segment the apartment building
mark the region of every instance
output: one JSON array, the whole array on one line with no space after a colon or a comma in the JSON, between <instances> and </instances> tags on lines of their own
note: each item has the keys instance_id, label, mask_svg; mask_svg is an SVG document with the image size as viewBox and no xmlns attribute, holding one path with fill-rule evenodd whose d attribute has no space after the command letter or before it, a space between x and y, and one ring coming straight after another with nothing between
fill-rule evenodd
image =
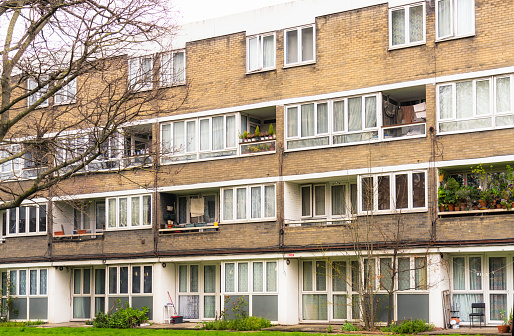
<instances>
[{"instance_id":1,"label":"apartment building","mask_svg":"<svg viewBox=\"0 0 514 336\"><path fill-rule=\"evenodd\" d=\"M470 189L485 192L493 180L509 181L514 154L510 140L514 125L514 24L507 13L514 11L514 2L494 0L363 0L359 1L301 0L184 26L174 42L175 52L164 55L149 53L126 60L128 80L137 95L159 89L171 95L188 92L180 109L126 125L124 134L107 143L105 155L47 196L32 200L1 214L0 272L4 285L9 278L17 314L11 311L11 320L40 319L55 322L91 319L99 311L109 311L118 299L135 307L149 306L151 321L164 322L168 292L181 316L190 321L212 320L241 296L248 303L247 312L283 325L310 322L342 323L362 320L358 284L370 269L377 281L365 285L384 301L393 293L393 320L421 318L442 327L448 324L450 305L463 324L468 323L472 303L485 302L485 324L501 324L502 313L514 305L514 253L511 206L501 210L474 202ZM463 191L462 211L447 211L445 193L450 179ZM21 160L16 166L2 167L2 173L32 178L31 167ZM56 96L49 104L72 104L77 85L71 84L65 94ZM381 304L377 320L387 321L387 305ZM508 184L500 198L510 203ZM386 281L394 263L397 275Z\"/></svg>"}]
</instances>

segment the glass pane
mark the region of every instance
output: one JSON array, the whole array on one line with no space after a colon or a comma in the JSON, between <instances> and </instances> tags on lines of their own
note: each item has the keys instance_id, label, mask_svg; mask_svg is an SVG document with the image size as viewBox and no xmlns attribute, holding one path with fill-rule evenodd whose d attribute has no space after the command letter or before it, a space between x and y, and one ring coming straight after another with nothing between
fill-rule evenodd
<instances>
[{"instance_id":1,"label":"glass pane","mask_svg":"<svg viewBox=\"0 0 514 336\"><path fill-rule=\"evenodd\" d=\"M248 263L238 263L238 292L248 292Z\"/></svg>"},{"instance_id":2,"label":"glass pane","mask_svg":"<svg viewBox=\"0 0 514 336\"><path fill-rule=\"evenodd\" d=\"M400 175L396 175L395 177L396 199L396 208L399 209L403 209L408 208L408 175L406 174L402 174Z\"/></svg>"},{"instance_id":3,"label":"glass pane","mask_svg":"<svg viewBox=\"0 0 514 336\"><path fill-rule=\"evenodd\" d=\"M96 269L95 272L95 294L105 294L105 269Z\"/></svg>"},{"instance_id":4,"label":"glass pane","mask_svg":"<svg viewBox=\"0 0 514 336\"><path fill-rule=\"evenodd\" d=\"M272 186L266 186L264 187L265 197L264 212L265 211L264 217L275 217L276 214L275 209L275 186L271 185Z\"/></svg>"},{"instance_id":5,"label":"glass pane","mask_svg":"<svg viewBox=\"0 0 514 336\"><path fill-rule=\"evenodd\" d=\"M473 117L473 100L472 81L462 82L456 83L456 115L457 119L464 119Z\"/></svg>"},{"instance_id":6,"label":"glass pane","mask_svg":"<svg viewBox=\"0 0 514 336\"><path fill-rule=\"evenodd\" d=\"M199 269L198 265L191 265L190 268L190 292L198 292L199 288Z\"/></svg>"},{"instance_id":7,"label":"glass pane","mask_svg":"<svg viewBox=\"0 0 514 336\"><path fill-rule=\"evenodd\" d=\"M413 6L409 8L409 13L410 41L411 43L423 40L423 5Z\"/></svg>"},{"instance_id":8,"label":"glass pane","mask_svg":"<svg viewBox=\"0 0 514 336\"><path fill-rule=\"evenodd\" d=\"M37 227L36 212L36 207L29 207L29 232L35 232L37 231Z\"/></svg>"},{"instance_id":9,"label":"glass pane","mask_svg":"<svg viewBox=\"0 0 514 336\"><path fill-rule=\"evenodd\" d=\"M501 113L504 112L511 112L510 87L510 77L504 77L502 78L496 78L496 98L497 112Z\"/></svg>"},{"instance_id":10,"label":"glass pane","mask_svg":"<svg viewBox=\"0 0 514 336\"><path fill-rule=\"evenodd\" d=\"M237 140L236 139L236 127L235 116L231 115L233 116L227 116L226 119L226 147L229 148L236 147Z\"/></svg>"},{"instance_id":11,"label":"glass pane","mask_svg":"<svg viewBox=\"0 0 514 336\"><path fill-rule=\"evenodd\" d=\"M453 305L459 310L459 314L460 320L465 322L469 322L469 315L472 311L471 307L473 303L479 303L484 302L483 294L453 294ZM479 312L476 308L474 312ZM478 322L476 317L474 321Z\"/></svg>"},{"instance_id":12,"label":"glass pane","mask_svg":"<svg viewBox=\"0 0 514 336\"><path fill-rule=\"evenodd\" d=\"M303 28L302 31L302 61L309 61L314 59L314 40L313 27L308 27L310 28Z\"/></svg>"},{"instance_id":13,"label":"glass pane","mask_svg":"<svg viewBox=\"0 0 514 336\"><path fill-rule=\"evenodd\" d=\"M238 188L237 190L236 188L237 196L237 219L246 219L246 197L247 189L245 188Z\"/></svg>"},{"instance_id":14,"label":"glass pane","mask_svg":"<svg viewBox=\"0 0 514 336\"><path fill-rule=\"evenodd\" d=\"M390 209L390 177L388 176L378 176L378 210L386 210Z\"/></svg>"},{"instance_id":15,"label":"glass pane","mask_svg":"<svg viewBox=\"0 0 514 336\"><path fill-rule=\"evenodd\" d=\"M322 104L317 104L317 134L329 133L328 132L328 104L326 103L320 103Z\"/></svg>"},{"instance_id":16,"label":"glass pane","mask_svg":"<svg viewBox=\"0 0 514 336\"><path fill-rule=\"evenodd\" d=\"M490 290L506 290L506 257L489 257L489 270L490 286Z\"/></svg>"},{"instance_id":17,"label":"glass pane","mask_svg":"<svg viewBox=\"0 0 514 336\"><path fill-rule=\"evenodd\" d=\"M194 121L188 121L187 124L187 129L186 142L187 140L186 147L186 151L190 153L191 152L195 152L196 150L196 122Z\"/></svg>"},{"instance_id":18,"label":"glass pane","mask_svg":"<svg viewBox=\"0 0 514 336\"><path fill-rule=\"evenodd\" d=\"M365 211L371 211L374 209L374 205L373 198L374 200L373 185L373 177L363 177L362 180L362 184L361 188L362 194L362 210Z\"/></svg>"},{"instance_id":19,"label":"glass pane","mask_svg":"<svg viewBox=\"0 0 514 336\"><path fill-rule=\"evenodd\" d=\"M323 261L317 261L316 264L316 291L325 291L326 289L326 263Z\"/></svg>"},{"instance_id":20,"label":"glass pane","mask_svg":"<svg viewBox=\"0 0 514 336\"><path fill-rule=\"evenodd\" d=\"M16 232L16 220L17 214L16 216L17 210L17 208L13 208L8 210L9 216L9 233L11 234L15 234Z\"/></svg>"},{"instance_id":21,"label":"glass pane","mask_svg":"<svg viewBox=\"0 0 514 336\"><path fill-rule=\"evenodd\" d=\"M315 136L315 129L314 108L314 104L303 104L305 105L301 105L301 137Z\"/></svg>"},{"instance_id":22,"label":"glass pane","mask_svg":"<svg viewBox=\"0 0 514 336\"><path fill-rule=\"evenodd\" d=\"M174 154L181 154L185 153L186 148L185 139L185 122L181 121L182 122L174 122L173 125L173 150Z\"/></svg>"},{"instance_id":23,"label":"glass pane","mask_svg":"<svg viewBox=\"0 0 514 336\"><path fill-rule=\"evenodd\" d=\"M415 260L415 287L416 289L425 290L427 289L427 262L425 257L416 257Z\"/></svg>"},{"instance_id":24,"label":"glass pane","mask_svg":"<svg viewBox=\"0 0 514 336\"><path fill-rule=\"evenodd\" d=\"M353 131L357 131L362 130L362 100L361 96L356 98L352 98L348 99L348 131L352 132Z\"/></svg>"},{"instance_id":25,"label":"glass pane","mask_svg":"<svg viewBox=\"0 0 514 336\"><path fill-rule=\"evenodd\" d=\"M40 205L39 208L39 232L45 232L46 230L47 222L46 205Z\"/></svg>"},{"instance_id":26,"label":"glass pane","mask_svg":"<svg viewBox=\"0 0 514 336\"><path fill-rule=\"evenodd\" d=\"M97 201L96 206L96 229L99 230L104 230L105 228L105 222L106 218L105 209L105 201Z\"/></svg>"},{"instance_id":27,"label":"glass pane","mask_svg":"<svg viewBox=\"0 0 514 336\"><path fill-rule=\"evenodd\" d=\"M346 320L347 318L347 296L345 295L333 295L333 309L334 319L341 319Z\"/></svg>"},{"instance_id":28,"label":"glass pane","mask_svg":"<svg viewBox=\"0 0 514 336\"><path fill-rule=\"evenodd\" d=\"M441 119L445 119L452 118L453 116L453 106L452 87L451 85L447 85L445 86L440 86L439 89L439 118Z\"/></svg>"},{"instance_id":29,"label":"glass pane","mask_svg":"<svg viewBox=\"0 0 514 336\"><path fill-rule=\"evenodd\" d=\"M410 259L408 258L399 258L398 261L398 289L401 290L407 290L411 288L410 283Z\"/></svg>"},{"instance_id":30,"label":"glass pane","mask_svg":"<svg viewBox=\"0 0 514 336\"><path fill-rule=\"evenodd\" d=\"M132 269L132 293L141 293L141 267L139 266L133 266Z\"/></svg>"},{"instance_id":31,"label":"glass pane","mask_svg":"<svg viewBox=\"0 0 514 336\"><path fill-rule=\"evenodd\" d=\"M293 30L291 31L287 31L286 34L286 64L289 64L298 62L298 34L297 30Z\"/></svg>"},{"instance_id":32,"label":"glass pane","mask_svg":"<svg viewBox=\"0 0 514 336\"><path fill-rule=\"evenodd\" d=\"M37 295L37 270L30 270L30 295Z\"/></svg>"},{"instance_id":33,"label":"glass pane","mask_svg":"<svg viewBox=\"0 0 514 336\"><path fill-rule=\"evenodd\" d=\"M456 290L465 290L465 258L463 257L454 257L453 260L453 289Z\"/></svg>"},{"instance_id":34,"label":"glass pane","mask_svg":"<svg viewBox=\"0 0 514 336\"><path fill-rule=\"evenodd\" d=\"M275 65L275 50L274 39L274 35L271 35L263 37L263 45L262 49L263 55L263 67L265 68L274 67Z\"/></svg>"},{"instance_id":35,"label":"glass pane","mask_svg":"<svg viewBox=\"0 0 514 336\"><path fill-rule=\"evenodd\" d=\"M117 268L115 267L109 267L109 294L117 294Z\"/></svg>"},{"instance_id":36,"label":"glass pane","mask_svg":"<svg viewBox=\"0 0 514 336\"><path fill-rule=\"evenodd\" d=\"M233 263L226 263L225 266L225 291L228 292L235 292L234 282L234 278L235 264Z\"/></svg>"},{"instance_id":37,"label":"glass pane","mask_svg":"<svg viewBox=\"0 0 514 336\"><path fill-rule=\"evenodd\" d=\"M377 126L377 105L376 100L377 100L375 96L371 96L373 97L366 97L365 100L366 123L366 128L372 128Z\"/></svg>"},{"instance_id":38,"label":"glass pane","mask_svg":"<svg viewBox=\"0 0 514 336\"><path fill-rule=\"evenodd\" d=\"M208 265L204 266L204 292L207 293L215 293L216 289L216 266L214 265Z\"/></svg>"},{"instance_id":39,"label":"glass pane","mask_svg":"<svg viewBox=\"0 0 514 336\"><path fill-rule=\"evenodd\" d=\"M185 81L185 53L183 52L178 52L174 54L173 59L173 78L176 83L179 83Z\"/></svg>"},{"instance_id":40,"label":"glass pane","mask_svg":"<svg viewBox=\"0 0 514 336\"><path fill-rule=\"evenodd\" d=\"M359 261L355 260L351 261L351 282L352 290L354 291L358 291L361 277L361 273L359 265Z\"/></svg>"},{"instance_id":41,"label":"glass pane","mask_svg":"<svg viewBox=\"0 0 514 336\"><path fill-rule=\"evenodd\" d=\"M333 103L333 126L334 132L338 132L343 131L345 130L344 121L344 101L338 101Z\"/></svg>"},{"instance_id":42,"label":"glass pane","mask_svg":"<svg viewBox=\"0 0 514 336\"><path fill-rule=\"evenodd\" d=\"M327 294L304 294L302 297L302 302L303 320L328 320L328 309Z\"/></svg>"},{"instance_id":43,"label":"glass pane","mask_svg":"<svg viewBox=\"0 0 514 336\"><path fill-rule=\"evenodd\" d=\"M212 150L222 150L224 147L224 141L223 137L224 133L224 118L225 117L222 116L218 117L213 117L212 120Z\"/></svg>"},{"instance_id":44,"label":"glass pane","mask_svg":"<svg viewBox=\"0 0 514 336\"><path fill-rule=\"evenodd\" d=\"M505 294L491 294L490 297L490 319L493 320L503 320L503 318L507 318L508 320L507 305L507 295Z\"/></svg>"},{"instance_id":45,"label":"glass pane","mask_svg":"<svg viewBox=\"0 0 514 336\"><path fill-rule=\"evenodd\" d=\"M131 197L131 225L134 226L138 226L141 224L140 221L140 197Z\"/></svg>"},{"instance_id":46,"label":"glass pane","mask_svg":"<svg viewBox=\"0 0 514 336\"><path fill-rule=\"evenodd\" d=\"M248 70L250 71L255 70L259 68L259 37L256 37L248 39Z\"/></svg>"},{"instance_id":47,"label":"glass pane","mask_svg":"<svg viewBox=\"0 0 514 336\"><path fill-rule=\"evenodd\" d=\"M209 142L210 136L210 124L209 119L201 119L200 122L200 149L201 151L210 150L210 140Z\"/></svg>"},{"instance_id":48,"label":"glass pane","mask_svg":"<svg viewBox=\"0 0 514 336\"><path fill-rule=\"evenodd\" d=\"M26 207L20 207L19 210L18 232L19 233L25 233L26 231Z\"/></svg>"},{"instance_id":49,"label":"glass pane","mask_svg":"<svg viewBox=\"0 0 514 336\"><path fill-rule=\"evenodd\" d=\"M223 212L224 220L233 220L233 189L224 189L223 192Z\"/></svg>"},{"instance_id":50,"label":"glass pane","mask_svg":"<svg viewBox=\"0 0 514 336\"><path fill-rule=\"evenodd\" d=\"M267 292L276 292L277 290L277 263L275 262L267 262L266 265L266 288Z\"/></svg>"},{"instance_id":51,"label":"glass pane","mask_svg":"<svg viewBox=\"0 0 514 336\"><path fill-rule=\"evenodd\" d=\"M74 294L81 294L80 290L81 286L81 269L74 269Z\"/></svg>"},{"instance_id":52,"label":"glass pane","mask_svg":"<svg viewBox=\"0 0 514 336\"><path fill-rule=\"evenodd\" d=\"M90 294L91 284L91 270L89 269L84 269L83 272L83 294Z\"/></svg>"},{"instance_id":53,"label":"glass pane","mask_svg":"<svg viewBox=\"0 0 514 336\"><path fill-rule=\"evenodd\" d=\"M152 271L152 266L144 266L143 269L144 269L143 280L143 289L144 293L152 293L153 276Z\"/></svg>"},{"instance_id":54,"label":"glass pane","mask_svg":"<svg viewBox=\"0 0 514 336\"><path fill-rule=\"evenodd\" d=\"M262 217L261 212L261 187L252 187L251 190L251 217L254 218L260 218Z\"/></svg>"},{"instance_id":55,"label":"glass pane","mask_svg":"<svg viewBox=\"0 0 514 336\"><path fill-rule=\"evenodd\" d=\"M204 296L204 318L215 318L216 312L215 307L216 309L215 300L215 296Z\"/></svg>"},{"instance_id":56,"label":"glass pane","mask_svg":"<svg viewBox=\"0 0 514 336\"><path fill-rule=\"evenodd\" d=\"M143 196L143 225L151 225L151 196Z\"/></svg>"},{"instance_id":57,"label":"glass pane","mask_svg":"<svg viewBox=\"0 0 514 336\"><path fill-rule=\"evenodd\" d=\"M263 287L263 263L261 262L254 262L253 265L253 291L256 292L263 292L264 288Z\"/></svg>"},{"instance_id":58,"label":"glass pane","mask_svg":"<svg viewBox=\"0 0 514 336\"><path fill-rule=\"evenodd\" d=\"M117 212L116 205L116 199L109 199L108 202L109 211L109 215L108 220L109 220L108 225L110 227L116 227L116 210Z\"/></svg>"},{"instance_id":59,"label":"glass pane","mask_svg":"<svg viewBox=\"0 0 514 336\"><path fill-rule=\"evenodd\" d=\"M312 281L312 261L304 261L303 264L303 291L311 291L313 290Z\"/></svg>"},{"instance_id":60,"label":"glass pane","mask_svg":"<svg viewBox=\"0 0 514 336\"><path fill-rule=\"evenodd\" d=\"M120 293L128 293L128 281L129 283L128 276L128 267L120 267Z\"/></svg>"},{"instance_id":61,"label":"glass pane","mask_svg":"<svg viewBox=\"0 0 514 336\"><path fill-rule=\"evenodd\" d=\"M392 288L392 278L393 274L392 265L392 259L388 258L381 258L380 261L380 284L381 289L385 289L391 292Z\"/></svg>"},{"instance_id":62,"label":"glass pane","mask_svg":"<svg viewBox=\"0 0 514 336\"><path fill-rule=\"evenodd\" d=\"M87 319L91 317L91 298L89 297L74 297L73 300L73 318L82 319Z\"/></svg>"},{"instance_id":63,"label":"glass pane","mask_svg":"<svg viewBox=\"0 0 514 336\"><path fill-rule=\"evenodd\" d=\"M456 35L472 34L474 31L474 10L475 0L455 0L456 8L455 7L456 14Z\"/></svg>"},{"instance_id":64,"label":"glass pane","mask_svg":"<svg viewBox=\"0 0 514 336\"><path fill-rule=\"evenodd\" d=\"M207 223L212 223L216 221L216 196L214 195L208 195L204 196L204 222Z\"/></svg>"},{"instance_id":65,"label":"glass pane","mask_svg":"<svg viewBox=\"0 0 514 336\"><path fill-rule=\"evenodd\" d=\"M20 270L19 273L19 279L18 294L21 295L26 295L27 287L27 271L25 270Z\"/></svg>"},{"instance_id":66,"label":"glass pane","mask_svg":"<svg viewBox=\"0 0 514 336\"><path fill-rule=\"evenodd\" d=\"M310 190L311 190L310 186L304 186L306 187L301 187L302 205L302 216L311 216L311 209Z\"/></svg>"},{"instance_id":67,"label":"glass pane","mask_svg":"<svg viewBox=\"0 0 514 336\"><path fill-rule=\"evenodd\" d=\"M374 289L375 287L375 281L376 277L375 270L375 260L373 259L365 259L364 262L364 286L369 289Z\"/></svg>"},{"instance_id":68,"label":"glass pane","mask_svg":"<svg viewBox=\"0 0 514 336\"><path fill-rule=\"evenodd\" d=\"M47 270L45 269L41 269L40 272L39 290L39 294L42 295L47 295Z\"/></svg>"},{"instance_id":69,"label":"glass pane","mask_svg":"<svg viewBox=\"0 0 514 336\"><path fill-rule=\"evenodd\" d=\"M477 108L476 113L478 115L486 115L490 114L490 95L489 80L483 80L479 81L476 81L476 104Z\"/></svg>"},{"instance_id":70,"label":"glass pane","mask_svg":"<svg viewBox=\"0 0 514 336\"><path fill-rule=\"evenodd\" d=\"M187 265L180 265L179 268L179 292L187 292L187 282L188 274L187 276L188 269Z\"/></svg>"},{"instance_id":71,"label":"glass pane","mask_svg":"<svg viewBox=\"0 0 514 336\"><path fill-rule=\"evenodd\" d=\"M333 186L332 187L332 216L344 216L346 213L346 192L345 185L335 185Z\"/></svg>"},{"instance_id":72,"label":"glass pane","mask_svg":"<svg viewBox=\"0 0 514 336\"><path fill-rule=\"evenodd\" d=\"M438 24L438 38L448 36L452 34L451 6L451 0L438 0L438 10L437 14Z\"/></svg>"},{"instance_id":73,"label":"glass pane","mask_svg":"<svg viewBox=\"0 0 514 336\"><path fill-rule=\"evenodd\" d=\"M17 288L18 282L17 275L17 271L13 270L9 272L11 273L10 274L9 278L10 282L10 293L13 295L17 295L18 293Z\"/></svg>"},{"instance_id":74,"label":"glass pane","mask_svg":"<svg viewBox=\"0 0 514 336\"><path fill-rule=\"evenodd\" d=\"M325 214L325 186L314 186L315 198L315 216L324 216Z\"/></svg>"},{"instance_id":75,"label":"glass pane","mask_svg":"<svg viewBox=\"0 0 514 336\"><path fill-rule=\"evenodd\" d=\"M298 136L298 109L297 107L287 108L287 136L290 137L294 137Z\"/></svg>"},{"instance_id":76,"label":"glass pane","mask_svg":"<svg viewBox=\"0 0 514 336\"><path fill-rule=\"evenodd\" d=\"M119 206L119 226L122 227L126 227L127 225L127 198L119 198L119 202L118 200Z\"/></svg>"},{"instance_id":77,"label":"glass pane","mask_svg":"<svg viewBox=\"0 0 514 336\"><path fill-rule=\"evenodd\" d=\"M336 262L333 262L332 267L332 275L333 287L333 291L337 292L346 291L347 288L346 283L346 262L344 261L340 261Z\"/></svg>"},{"instance_id":78,"label":"glass pane","mask_svg":"<svg viewBox=\"0 0 514 336\"><path fill-rule=\"evenodd\" d=\"M421 207L425 207L425 173L421 172L419 173L412 173L413 196L413 206L414 208Z\"/></svg>"},{"instance_id":79,"label":"glass pane","mask_svg":"<svg viewBox=\"0 0 514 336\"><path fill-rule=\"evenodd\" d=\"M401 9L392 11L391 13L392 37L392 44L393 46L397 45L406 44L405 37L405 9Z\"/></svg>"}]
</instances>

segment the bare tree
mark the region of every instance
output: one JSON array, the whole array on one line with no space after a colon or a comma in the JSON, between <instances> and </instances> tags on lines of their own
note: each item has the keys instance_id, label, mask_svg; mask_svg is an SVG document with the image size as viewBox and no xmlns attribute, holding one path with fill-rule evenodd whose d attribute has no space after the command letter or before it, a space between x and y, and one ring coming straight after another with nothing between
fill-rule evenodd
<instances>
[{"instance_id":1,"label":"bare tree","mask_svg":"<svg viewBox=\"0 0 514 336\"><path fill-rule=\"evenodd\" d=\"M122 126L133 120L150 117L164 107L168 110L181 104L185 96L183 89L179 97L162 90L149 90L161 80L157 69L169 66L162 61L172 62L169 55L171 37L175 28L170 19L174 16L166 0L48 0L44 1L24 0L2 0L0 4L0 55L2 59L0 79L1 94L0 115L0 202L0 210L18 206L24 200L40 193L77 173L120 167L110 157L119 156L120 151L134 151L134 147L126 149L123 132L130 134L135 132ZM150 154L148 149L137 149L137 154ZM130 58L153 53L151 58ZM162 98L166 95L167 105L163 107ZM136 60L131 69L128 65L131 59Z\"/></svg>"}]
</instances>

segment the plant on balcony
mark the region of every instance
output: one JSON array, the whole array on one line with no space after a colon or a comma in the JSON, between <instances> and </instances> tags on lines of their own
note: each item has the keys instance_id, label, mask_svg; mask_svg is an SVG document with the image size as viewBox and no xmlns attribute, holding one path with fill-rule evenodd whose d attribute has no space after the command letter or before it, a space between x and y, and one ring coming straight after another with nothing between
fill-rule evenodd
<instances>
[{"instance_id":1,"label":"plant on balcony","mask_svg":"<svg viewBox=\"0 0 514 336\"><path fill-rule=\"evenodd\" d=\"M260 129L258 125L255 130L255 135L256 137L260 137Z\"/></svg>"},{"instance_id":2,"label":"plant on balcony","mask_svg":"<svg viewBox=\"0 0 514 336\"><path fill-rule=\"evenodd\" d=\"M276 134L273 127L273 124L270 124L268 132L269 136L274 139Z\"/></svg>"},{"instance_id":3,"label":"plant on balcony","mask_svg":"<svg viewBox=\"0 0 514 336\"><path fill-rule=\"evenodd\" d=\"M460 210L465 210L469 207L468 206L470 200L471 188L466 186L461 186L455 193L457 202L460 206Z\"/></svg>"},{"instance_id":4,"label":"plant on balcony","mask_svg":"<svg viewBox=\"0 0 514 336\"><path fill-rule=\"evenodd\" d=\"M444 186L445 190L445 196L444 201L447 206L449 211L454 211L454 207L456 202L457 202L457 197L456 193L460 188L460 184L453 177L449 177L451 178L448 178Z\"/></svg>"}]
</instances>

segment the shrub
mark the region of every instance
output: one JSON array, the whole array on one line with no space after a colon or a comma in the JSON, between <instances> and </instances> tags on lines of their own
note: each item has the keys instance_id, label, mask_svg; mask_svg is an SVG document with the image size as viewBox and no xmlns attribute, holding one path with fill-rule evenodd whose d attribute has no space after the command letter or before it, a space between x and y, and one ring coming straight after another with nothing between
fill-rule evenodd
<instances>
[{"instance_id":1,"label":"shrub","mask_svg":"<svg viewBox=\"0 0 514 336\"><path fill-rule=\"evenodd\" d=\"M358 328L352 324L350 323L346 323L344 324L343 324L341 328L343 332L344 331L357 331L360 329Z\"/></svg>"},{"instance_id":2,"label":"shrub","mask_svg":"<svg viewBox=\"0 0 514 336\"><path fill-rule=\"evenodd\" d=\"M396 334L415 334L419 332L423 332L429 330L433 330L434 327L433 324L426 323L426 321L421 319L415 319L413 320L404 320L399 324L395 326L390 326L390 331ZM381 331L385 331L386 328L382 328Z\"/></svg>"},{"instance_id":3,"label":"shrub","mask_svg":"<svg viewBox=\"0 0 514 336\"><path fill-rule=\"evenodd\" d=\"M235 317L234 319L227 319L226 309L221 314L221 318L213 321L201 322L200 327L206 330L225 330L248 331L253 331L260 330L271 326L271 322L265 318L254 316L247 316L245 308L248 304L243 298L238 298L237 302L232 302L233 307L231 309ZM226 298L225 305L228 305L230 299Z\"/></svg>"},{"instance_id":4,"label":"shrub","mask_svg":"<svg viewBox=\"0 0 514 336\"><path fill-rule=\"evenodd\" d=\"M117 310L113 313L107 313L99 312L93 321L93 326L97 328L116 328L120 329L129 328L133 328L139 325L148 321L147 315L149 308L145 307L141 310L130 307L127 302L127 308L122 308L119 299L116 306Z\"/></svg>"}]
</instances>

